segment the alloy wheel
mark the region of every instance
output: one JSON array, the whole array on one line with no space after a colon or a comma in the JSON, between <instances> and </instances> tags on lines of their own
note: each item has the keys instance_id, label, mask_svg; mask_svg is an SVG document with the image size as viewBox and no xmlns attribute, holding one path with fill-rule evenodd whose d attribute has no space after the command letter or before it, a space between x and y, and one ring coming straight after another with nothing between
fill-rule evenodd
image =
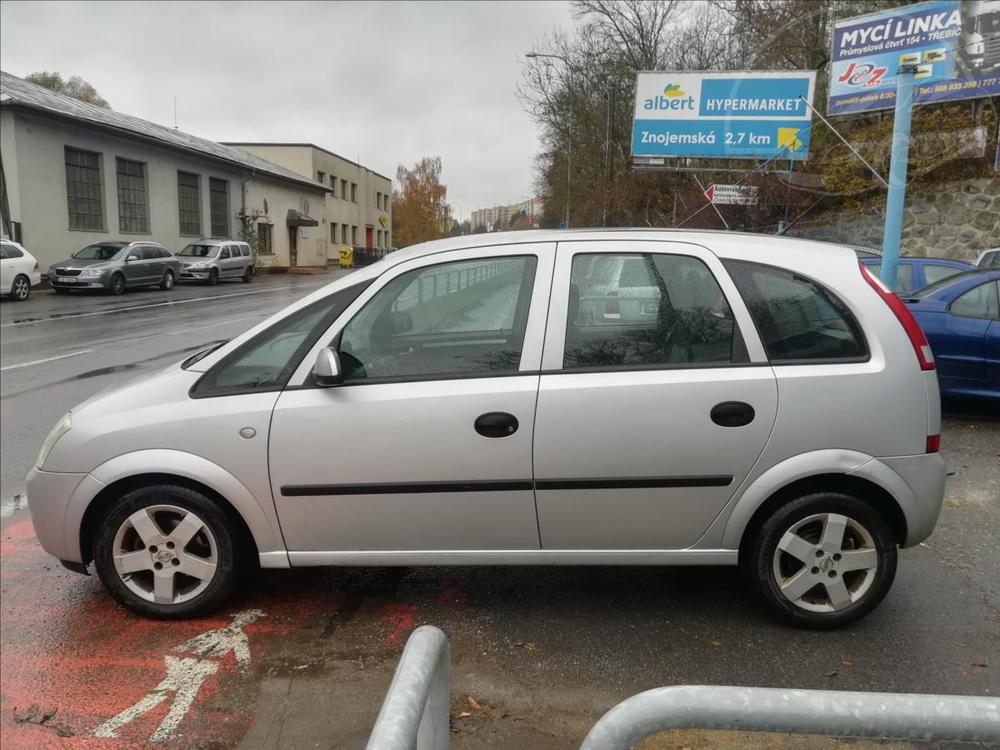
<instances>
[{"instance_id":1,"label":"alloy wheel","mask_svg":"<svg viewBox=\"0 0 1000 750\"><path fill-rule=\"evenodd\" d=\"M861 600L872 586L879 564L879 557L873 536L862 524L847 516L835 513L812 514L796 522L781 536L773 555L772 572L781 594L794 605L809 612L826 613L842 610Z\"/></svg>"},{"instance_id":2,"label":"alloy wheel","mask_svg":"<svg viewBox=\"0 0 1000 750\"><path fill-rule=\"evenodd\" d=\"M23 276L19 276L14 281L12 292L14 299L18 301L22 301L27 299L30 293L30 282Z\"/></svg>"},{"instance_id":3,"label":"alloy wheel","mask_svg":"<svg viewBox=\"0 0 1000 750\"><path fill-rule=\"evenodd\" d=\"M219 564L218 545L208 525L195 512L173 505L154 505L140 509L128 516L118 529L113 544L113 559L115 570L127 588L142 599L159 604L180 604L195 598L205 590L215 576Z\"/></svg>"}]
</instances>

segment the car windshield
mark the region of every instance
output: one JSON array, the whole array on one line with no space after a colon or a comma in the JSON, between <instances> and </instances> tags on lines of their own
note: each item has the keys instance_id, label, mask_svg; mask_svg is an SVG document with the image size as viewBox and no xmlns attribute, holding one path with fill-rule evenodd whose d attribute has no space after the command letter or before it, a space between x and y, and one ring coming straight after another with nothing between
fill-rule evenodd
<instances>
[{"instance_id":1,"label":"car windshield","mask_svg":"<svg viewBox=\"0 0 1000 750\"><path fill-rule=\"evenodd\" d=\"M215 256L219 249L218 245L196 244L189 244L177 254L180 256L207 258Z\"/></svg>"},{"instance_id":2,"label":"car windshield","mask_svg":"<svg viewBox=\"0 0 1000 750\"><path fill-rule=\"evenodd\" d=\"M909 298L922 298L930 296L942 288L948 285L973 275L978 275L978 271L973 270L958 273L947 277L931 284L915 292L905 295Z\"/></svg>"},{"instance_id":3,"label":"car windshield","mask_svg":"<svg viewBox=\"0 0 1000 750\"><path fill-rule=\"evenodd\" d=\"M121 247L96 244L87 246L72 255L72 257L80 259L87 259L110 260L116 256L121 251Z\"/></svg>"}]
</instances>

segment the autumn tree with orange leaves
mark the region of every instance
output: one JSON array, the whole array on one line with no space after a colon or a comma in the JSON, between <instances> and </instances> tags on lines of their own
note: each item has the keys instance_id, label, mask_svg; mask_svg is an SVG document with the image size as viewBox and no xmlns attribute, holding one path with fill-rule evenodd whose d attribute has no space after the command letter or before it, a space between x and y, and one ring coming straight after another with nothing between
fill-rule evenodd
<instances>
[{"instance_id":1,"label":"autumn tree with orange leaves","mask_svg":"<svg viewBox=\"0 0 1000 750\"><path fill-rule=\"evenodd\" d=\"M451 227L450 208L446 201L446 187L440 183L442 164L440 157L424 157L411 170L400 165L397 170L397 182L392 199L392 223L394 243L398 248L443 237Z\"/></svg>"}]
</instances>

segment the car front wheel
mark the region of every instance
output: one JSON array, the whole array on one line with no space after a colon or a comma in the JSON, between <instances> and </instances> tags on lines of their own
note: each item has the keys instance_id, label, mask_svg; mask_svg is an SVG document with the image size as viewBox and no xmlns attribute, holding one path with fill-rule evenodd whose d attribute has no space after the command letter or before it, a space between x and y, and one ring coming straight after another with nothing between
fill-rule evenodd
<instances>
[{"instance_id":1,"label":"car front wheel","mask_svg":"<svg viewBox=\"0 0 1000 750\"><path fill-rule=\"evenodd\" d=\"M110 290L113 295L119 295L123 294L126 288L126 284L124 276L120 273L116 273L111 277L110 284Z\"/></svg>"},{"instance_id":2,"label":"car front wheel","mask_svg":"<svg viewBox=\"0 0 1000 750\"><path fill-rule=\"evenodd\" d=\"M163 619L173 619L199 616L217 609L231 594L235 586L240 543L232 521L216 503L201 493L181 486L157 485L138 489L128 493L109 511L99 526L94 543L95 566L101 581L119 603L140 615Z\"/></svg>"},{"instance_id":3,"label":"car front wheel","mask_svg":"<svg viewBox=\"0 0 1000 750\"><path fill-rule=\"evenodd\" d=\"M779 508L763 523L742 562L758 593L772 611L785 621L795 625L823 629L840 627L863 617L873 610L886 595L894 579L897 561L897 547L890 525L873 507L855 497L838 493L817 493L801 497Z\"/></svg>"}]
</instances>

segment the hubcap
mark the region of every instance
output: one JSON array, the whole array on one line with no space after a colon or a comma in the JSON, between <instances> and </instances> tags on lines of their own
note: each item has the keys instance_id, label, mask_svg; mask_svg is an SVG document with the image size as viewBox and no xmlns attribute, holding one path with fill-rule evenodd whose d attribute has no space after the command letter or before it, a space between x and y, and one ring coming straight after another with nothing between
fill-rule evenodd
<instances>
[{"instance_id":1,"label":"hubcap","mask_svg":"<svg viewBox=\"0 0 1000 750\"><path fill-rule=\"evenodd\" d=\"M29 286L28 282L23 278L18 278L15 282L14 296L18 299L23 299L28 296Z\"/></svg>"},{"instance_id":2,"label":"hubcap","mask_svg":"<svg viewBox=\"0 0 1000 750\"><path fill-rule=\"evenodd\" d=\"M205 590L214 577L218 566L218 547L212 531L196 514L186 509L170 505L155 505L137 511L128 517L119 528L114 539L113 550L115 568L124 584L134 593L145 600L161 604L178 604L191 600Z\"/></svg>"},{"instance_id":3,"label":"hubcap","mask_svg":"<svg viewBox=\"0 0 1000 750\"><path fill-rule=\"evenodd\" d=\"M871 588L878 566L878 555L873 537L860 523L846 516L832 513L810 515L792 525L780 539L774 554L772 567L774 578L782 594L795 605L810 612L827 613L841 610L860 600Z\"/></svg>"}]
</instances>

